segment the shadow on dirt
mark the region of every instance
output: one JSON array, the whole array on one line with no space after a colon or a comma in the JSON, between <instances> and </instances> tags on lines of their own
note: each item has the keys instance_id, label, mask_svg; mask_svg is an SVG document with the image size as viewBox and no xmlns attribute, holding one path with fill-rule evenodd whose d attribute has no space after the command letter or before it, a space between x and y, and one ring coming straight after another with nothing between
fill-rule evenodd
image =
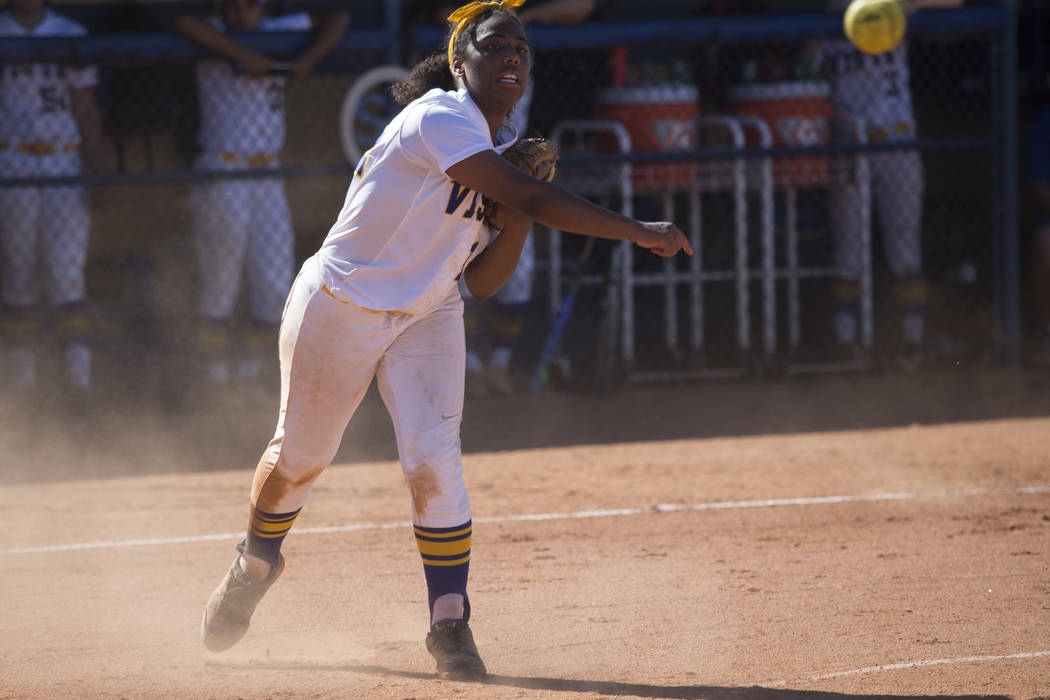
<instances>
[{"instance_id":1,"label":"shadow on dirt","mask_svg":"<svg viewBox=\"0 0 1050 700\"><path fill-rule=\"evenodd\" d=\"M684 700L925 700L936 697L945 700L1013 700L1007 695L916 695L858 694L760 687L729 687L698 685L670 686L609 681L490 675L478 685L558 692L592 693L603 696L661 698ZM376 665L317 665L279 662L253 664L248 668L263 670L336 671L420 680L435 680L434 674L393 669ZM208 665L243 668L241 664L213 663Z\"/></svg>"}]
</instances>

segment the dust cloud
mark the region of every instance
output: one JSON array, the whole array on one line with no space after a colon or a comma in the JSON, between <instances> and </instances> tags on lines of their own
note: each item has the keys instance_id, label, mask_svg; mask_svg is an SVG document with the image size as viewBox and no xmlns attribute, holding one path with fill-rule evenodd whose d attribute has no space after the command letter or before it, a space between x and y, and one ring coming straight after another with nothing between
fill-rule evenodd
<instances>
[{"instance_id":1,"label":"dust cloud","mask_svg":"<svg viewBox=\"0 0 1050 700\"><path fill-rule=\"evenodd\" d=\"M554 391L497 398L467 399L461 439L464 453L641 441L843 430L1050 415L1050 374L995 368L959 370L924 370L918 373L877 373L697 382L626 387L610 393ZM203 396L186 391L128 385L97 393L90 404L69 402L58 392L32 402L9 392L0 397L0 472L7 483L16 483L253 468L273 434L278 409L278 389L276 383L238 386ZM373 385L347 428L335 464L398 459L391 421Z\"/></svg>"}]
</instances>

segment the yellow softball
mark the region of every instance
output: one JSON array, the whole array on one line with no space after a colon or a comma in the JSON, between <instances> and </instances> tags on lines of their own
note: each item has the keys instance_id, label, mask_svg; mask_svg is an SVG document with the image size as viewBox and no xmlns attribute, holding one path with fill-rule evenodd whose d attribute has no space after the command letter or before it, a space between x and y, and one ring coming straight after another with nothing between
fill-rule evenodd
<instances>
[{"instance_id":1,"label":"yellow softball","mask_svg":"<svg viewBox=\"0 0 1050 700\"><path fill-rule=\"evenodd\" d=\"M907 16L901 0L852 0L846 10L843 20L845 34L852 44L864 53L877 54L892 50L901 42L906 32Z\"/></svg>"}]
</instances>

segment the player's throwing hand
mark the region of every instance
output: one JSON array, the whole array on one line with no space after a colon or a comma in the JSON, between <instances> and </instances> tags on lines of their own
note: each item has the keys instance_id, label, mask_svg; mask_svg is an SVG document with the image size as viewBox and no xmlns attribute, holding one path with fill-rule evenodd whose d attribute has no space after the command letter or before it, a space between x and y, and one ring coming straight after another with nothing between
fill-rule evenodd
<instances>
[{"instance_id":1,"label":"player's throwing hand","mask_svg":"<svg viewBox=\"0 0 1050 700\"><path fill-rule=\"evenodd\" d=\"M638 222L640 234L633 241L639 246L645 248L662 257L672 257L680 251L684 251L687 255L692 255L693 251L684 233L671 222Z\"/></svg>"}]
</instances>

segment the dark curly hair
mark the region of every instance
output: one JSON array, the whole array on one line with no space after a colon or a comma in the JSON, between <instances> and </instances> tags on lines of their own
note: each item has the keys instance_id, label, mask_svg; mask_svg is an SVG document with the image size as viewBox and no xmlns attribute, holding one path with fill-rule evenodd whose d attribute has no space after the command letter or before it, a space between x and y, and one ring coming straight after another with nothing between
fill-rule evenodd
<instances>
[{"instance_id":1,"label":"dark curly hair","mask_svg":"<svg viewBox=\"0 0 1050 700\"><path fill-rule=\"evenodd\" d=\"M450 26L443 42L444 49L427 56L412 68L409 76L405 81L394 84L391 88L391 93L398 104L404 106L417 99L433 88L439 88L446 91L455 89L455 83L447 58L447 48L454 27ZM477 26L495 14L504 14L521 24L517 16L512 12L496 7L483 12L472 19L460 34L454 48L454 54L462 55L469 43L476 40Z\"/></svg>"}]
</instances>

